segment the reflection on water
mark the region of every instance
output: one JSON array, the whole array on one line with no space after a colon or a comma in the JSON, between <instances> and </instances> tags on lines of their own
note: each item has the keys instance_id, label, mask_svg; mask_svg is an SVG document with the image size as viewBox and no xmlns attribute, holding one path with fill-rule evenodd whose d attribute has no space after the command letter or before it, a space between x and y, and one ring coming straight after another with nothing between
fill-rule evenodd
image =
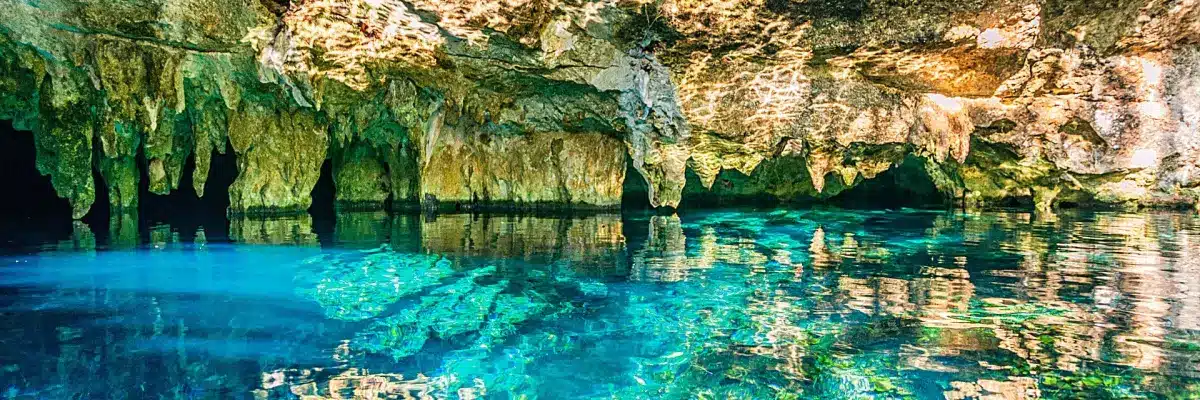
<instances>
[{"instance_id":1,"label":"reflection on water","mask_svg":"<svg viewBox=\"0 0 1200 400\"><path fill-rule=\"evenodd\" d=\"M321 233L311 217L231 220L226 233L210 226L184 232L163 224L137 233L137 221L114 222L105 241L77 222L70 236L33 250L12 248L0 263L0 397L39 399L96 398L282 399L470 398L942 398L955 399L1114 398L1200 397L1200 216L1184 213L1070 213L1036 219L1023 213L862 212L815 210L639 216L604 215L569 218L515 216L342 214Z\"/></svg>"},{"instance_id":2,"label":"reflection on water","mask_svg":"<svg viewBox=\"0 0 1200 400\"><path fill-rule=\"evenodd\" d=\"M307 214L297 216L273 218L253 218L246 216L239 216L231 217L229 227L230 233L229 237L234 241L247 244L281 244L318 245L318 238L313 229L313 218Z\"/></svg>"}]
</instances>

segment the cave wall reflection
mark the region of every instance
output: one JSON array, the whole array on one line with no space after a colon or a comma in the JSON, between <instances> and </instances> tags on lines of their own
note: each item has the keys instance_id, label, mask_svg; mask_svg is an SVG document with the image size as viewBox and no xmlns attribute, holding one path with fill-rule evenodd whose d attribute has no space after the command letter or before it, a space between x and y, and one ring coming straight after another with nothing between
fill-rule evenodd
<instances>
[{"instance_id":1,"label":"cave wall reflection","mask_svg":"<svg viewBox=\"0 0 1200 400\"><path fill-rule=\"evenodd\" d=\"M1046 219L1023 213L968 214L913 212L906 214L826 211L780 211L768 213L717 212L685 215L554 217L550 216L400 215L370 212L338 213L331 232L319 232L310 216L230 219L227 237L236 243L286 245L280 249L312 248L285 256L300 266L305 257L320 257L320 246L376 251L384 244L390 251L428 255L406 259L425 268L467 271L495 268L497 276L542 275L603 278L602 282L656 282L679 287L671 296L699 296L667 313L653 307L655 297L617 301L629 321L647 320L646 334L662 335L683 345L721 343L721 351L766 365L784 381L811 381L814 354L887 341L901 340L891 361L907 370L949 373L977 379L951 381L946 398L973 398L992 394L1008 398L1039 398L1047 381L1028 372L1072 375L1101 363L1143 373L1136 385L1171 385L1175 377L1200 378L1200 360L1193 349L1200 345L1200 224L1196 215L1175 213L1080 213ZM88 370L91 356L123 358L133 344L174 346L174 355L162 362L178 376L202 377L219 371L261 369L262 381L239 383L256 388L258 398L280 389L309 399L413 395L447 389L448 381L431 370L419 375L368 371L346 361L349 339L315 348L306 341L351 320L371 318L389 307L394 298L372 309L343 310L350 289L356 298L401 297L386 285L375 288L368 272L334 291L327 285L354 272L334 271L312 281L326 286L311 291L331 320L316 324L302 318L281 318L271 304L241 312L270 314L271 328L294 335L296 347L271 352L269 359L326 357L334 366L296 367L296 361L213 364L195 352L254 353L256 343L233 323L214 333L189 328L221 325L179 317L189 309L231 307L219 303L189 304L188 295L212 286L233 296L245 294L205 273L148 303L128 296L122 284L99 279L63 285L56 297L102 302L115 310L142 309L145 325L109 326L108 341L83 341L65 324L59 328L58 352L41 363L48 377ZM195 265L221 265L222 253L211 250L212 227L184 233L162 223L149 229L142 244L151 251L189 250ZM120 265L121 253L97 253L98 241L88 225L77 221L71 236L43 251L102 260L103 265ZM309 285L297 268L267 268L280 260L272 257L254 276L262 281ZM137 221L111 224L107 247L128 248L138 244ZM114 386L149 378L149 371L163 366L141 364L120 376L107 376ZM455 377L460 396L486 392L472 376ZM214 348L207 343L213 336L242 337L241 346ZM707 326L717 317L740 321L736 328ZM295 292L282 283L275 300ZM682 332L659 332L653 326L674 326ZM947 362L963 358L986 360L974 363ZM293 304L288 312L306 313ZM53 317L38 323L55 324Z\"/></svg>"}]
</instances>

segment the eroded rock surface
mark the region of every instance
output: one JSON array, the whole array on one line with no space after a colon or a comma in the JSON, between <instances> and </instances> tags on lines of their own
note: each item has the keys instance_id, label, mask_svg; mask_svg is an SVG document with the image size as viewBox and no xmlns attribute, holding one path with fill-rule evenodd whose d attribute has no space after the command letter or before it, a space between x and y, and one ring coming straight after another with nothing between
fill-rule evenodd
<instances>
[{"instance_id":1,"label":"eroded rock surface","mask_svg":"<svg viewBox=\"0 0 1200 400\"><path fill-rule=\"evenodd\" d=\"M1200 0L1142 0L1101 5L1075 0L882 1L634 0L457 1L327 0L241 2L228 0L40 1L2 0L5 16L0 22L0 117L35 134L39 169L80 218L96 203L97 184L104 184L113 209L136 209L140 185L164 195L190 183L197 196L228 191L233 213L273 213L305 210L325 163L330 162L338 204L355 208L382 208L387 204L618 207L626 179L641 180L650 205L673 207L690 195L766 197L788 201L832 198L903 164L916 165L947 201L980 207L1024 198L1043 211L1063 202L1131 206L1193 206L1200 193ZM206 186L212 154L228 151L237 157L238 177L228 189ZM195 166L190 177L184 176L190 158Z\"/></svg>"}]
</instances>

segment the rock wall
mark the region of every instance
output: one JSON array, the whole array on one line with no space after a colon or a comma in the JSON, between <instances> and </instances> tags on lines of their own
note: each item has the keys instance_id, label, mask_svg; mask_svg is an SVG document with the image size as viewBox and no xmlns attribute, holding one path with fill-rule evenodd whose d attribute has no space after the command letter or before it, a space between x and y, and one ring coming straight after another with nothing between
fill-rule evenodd
<instances>
[{"instance_id":1,"label":"rock wall","mask_svg":"<svg viewBox=\"0 0 1200 400\"><path fill-rule=\"evenodd\" d=\"M180 189L190 159L195 194L228 192L232 213L283 213L305 210L325 162L330 165L339 206L372 210L398 204L468 207L485 205L619 207L627 178L644 181L649 205L674 208L687 196L765 197L783 201L827 199L905 163L919 165L948 202L981 207L1024 198L1043 211L1061 203L1136 206L1195 206L1200 193L1200 0L1145 0L1099 4L1080 0L882 1L545 0L512 2L359 0L245 1L222 0L42 1L0 0L0 117L34 133L39 169L80 218L92 208L99 183L107 187L109 206L118 211L137 209L139 186L161 195ZM229 151L237 157L238 177L228 189L207 187L212 154ZM747 177L734 183L718 178L733 173Z\"/></svg>"},{"instance_id":2,"label":"rock wall","mask_svg":"<svg viewBox=\"0 0 1200 400\"><path fill-rule=\"evenodd\" d=\"M611 207L620 205L625 174L625 146L617 139L598 134L538 133L516 137L497 137L485 139L462 137L469 134L458 129L444 128L432 146L428 160L421 169L421 199L427 202L475 203L564 204L580 206Z\"/></svg>"}]
</instances>

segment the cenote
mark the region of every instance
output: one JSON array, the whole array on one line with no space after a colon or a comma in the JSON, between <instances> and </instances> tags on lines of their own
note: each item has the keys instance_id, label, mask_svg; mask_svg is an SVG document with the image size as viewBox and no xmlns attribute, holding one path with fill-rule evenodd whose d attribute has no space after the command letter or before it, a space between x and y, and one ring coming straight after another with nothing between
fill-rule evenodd
<instances>
[{"instance_id":1,"label":"cenote","mask_svg":"<svg viewBox=\"0 0 1200 400\"><path fill-rule=\"evenodd\" d=\"M59 240L7 249L0 261L0 381L8 398L59 399L124 398L370 399L381 398L923 398L1178 398L1200 390L1200 262L1200 219L1194 213L1068 211L1048 218L1020 212L809 210L698 210L670 215L631 212L582 216L338 213L330 223L314 223L311 217L232 221L228 235L223 225L181 228L155 222L132 239L98 233L81 221Z\"/></svg>"},{"instance_id":2,"label":"cenote","mask_svg":"<svg viewBox=\"0 0 1200 400\"><path fill-rule=\"evenodd\" d=\"M0 400L758 399L1200 399L1200 0L0 0L0 396Z\"/></svg>"}]
</instances>

